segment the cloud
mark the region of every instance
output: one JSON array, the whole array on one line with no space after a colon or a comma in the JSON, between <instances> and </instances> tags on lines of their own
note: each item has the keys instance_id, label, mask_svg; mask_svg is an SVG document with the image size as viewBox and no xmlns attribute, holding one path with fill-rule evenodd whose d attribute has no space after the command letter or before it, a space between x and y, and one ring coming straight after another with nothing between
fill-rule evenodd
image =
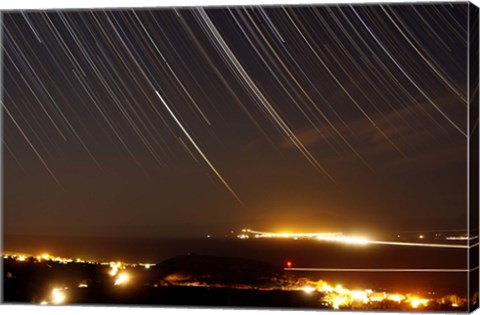
<instances>
[{"instance_id":1,"label":"cloud","mask_svg":"<svg viewBox=\"0 0 480 315\"><path fill-rule=\"evenodd\" d=\"M452 162L464 160L465 154L466 139L441 116L435 108L426 102L422 102L384 113L370 116L375 123L377 128L364 116L353 119L344 124L340 122L335 123L333 128L327 124L320 126L306 126L295 130L295 134L302 143L323 162L332 166L360 159L349 147L342 138L348 142L368 164L372 164L376 169L393 166L397 166L407 163L416 163L433 167L442 167ZM287 149L295 148L289 138L283 138L279 143L280 148ZM447 102L451 106L452 99L448 97L435 99L436 104L440 107L446 107ZM458 108L458 112L466 110L465 108ZM395 149L394 144L401 153Z\"/></svg>"}]
</instances>

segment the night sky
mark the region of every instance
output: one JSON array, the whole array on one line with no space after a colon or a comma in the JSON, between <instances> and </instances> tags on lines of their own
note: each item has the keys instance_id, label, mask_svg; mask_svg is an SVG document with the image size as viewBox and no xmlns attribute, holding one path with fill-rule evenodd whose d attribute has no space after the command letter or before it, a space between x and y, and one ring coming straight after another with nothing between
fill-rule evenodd
<instances>
[{"instance_id":1,"label":"night sky","mask_svg":"<svg viewBox=\"0 0 480 315\"><path fill-rule=\"evenodd\" d=\"M333 6L107 10L9 12L3 14L3 85L4 233L33 235L184 236L203 236L245 227L276 231L357 231L466 228L467 120L467 3L449 5Z\"/></svg>"}]
</instances>

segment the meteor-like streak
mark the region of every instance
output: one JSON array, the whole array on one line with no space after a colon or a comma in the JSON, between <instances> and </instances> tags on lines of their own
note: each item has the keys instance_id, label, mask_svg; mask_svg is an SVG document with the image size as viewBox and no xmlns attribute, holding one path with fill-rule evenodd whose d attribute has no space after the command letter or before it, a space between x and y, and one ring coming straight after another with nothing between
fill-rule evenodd
<instances>
[{"instance_id":1,"label":"meteor-like streak","mask_svg":"<svg viewBox=\"0 0 480 315\"><path fill-rule=\"evenodd\" d=\"M183 132L200 155L223 184L227 189L242 206L246 208L245 204L243 202L231 187L216 169L206 156L193 139L188 132L177 118L173 112L169 107L160 94L157 90L155 90L156 94L160 99L169 113Z\"/></svg>"}]
</instances>

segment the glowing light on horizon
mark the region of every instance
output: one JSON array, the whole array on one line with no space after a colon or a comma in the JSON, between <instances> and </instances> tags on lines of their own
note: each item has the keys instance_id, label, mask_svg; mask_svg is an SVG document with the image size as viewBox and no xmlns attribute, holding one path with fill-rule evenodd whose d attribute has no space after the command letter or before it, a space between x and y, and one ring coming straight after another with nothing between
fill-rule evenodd
<instances>
[{"instance_id":1,"label":"glowing light on horizon","mask_svg":"<svg viewBox=\"0 0 480 315\"><path fill-rule=\"evenodd\" d=\"M314 292L315 292L315 288L311 287L305 287L302 289L305 293L310 294Z\"/></svg>"},{"instance_id":2,"label":"glowing light on horizon","mask_svg":"<svg viewBox=\"0 0 480 315\"><path fill-rule=\"evenodd\" d=\"M428 243L406 242L387 241L377 240L371 240L366 237L360 236L346 236L341 233L275 233L258 231L247 229L242 229L243 234L238 235L237 237L243 239L247 239L249 234L254 235L255 238L271 238L294 239L294 240L301 239L315 239L321 241L328 241L353 245L381 245L404 246L428 247L437 248L446 248L467 249L480 245L477 243L470 245L447 244L437 243ZM418 238L423 239L423 235Z\"/></svg>"},{"instance_id":3,"label":"glowing light on horizon","mask_svg":"<svg viewBox=\"0 0 480 315\"><path fill-rule=\"evenodd\" d=\"M242 229L242 232L246 234L239 234L242 235L246 235L251 234L255 236L255 238L307 238L305 239L311 238L315 238L319 236L339 236L342 234L340 233L286 233L277 233L269 232L257 231L249 229Z\"/></svg>"}]
</instances>

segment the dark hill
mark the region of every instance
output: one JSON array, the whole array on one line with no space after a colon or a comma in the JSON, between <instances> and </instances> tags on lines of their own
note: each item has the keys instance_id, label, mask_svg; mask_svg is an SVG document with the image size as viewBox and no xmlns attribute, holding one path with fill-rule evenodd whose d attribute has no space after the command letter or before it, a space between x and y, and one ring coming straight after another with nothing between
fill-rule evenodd
<instances>
[{"instance_id":1,"label":"dark hill","mask_svg":"<svg viewBox=\"0 0 480 315\"><path fill-rule=\"evenodd\" d=\"M238 258L227 257L205 256L190 254L175 257L164 261L156 265L153 270L158 278L174 283L185 282L199 282L209 284L222 284L257 285L266 285L276 281L280 277L282 277L283 271L281 267L275 266L264 262Z\"/></svg>"}]
</instances>

